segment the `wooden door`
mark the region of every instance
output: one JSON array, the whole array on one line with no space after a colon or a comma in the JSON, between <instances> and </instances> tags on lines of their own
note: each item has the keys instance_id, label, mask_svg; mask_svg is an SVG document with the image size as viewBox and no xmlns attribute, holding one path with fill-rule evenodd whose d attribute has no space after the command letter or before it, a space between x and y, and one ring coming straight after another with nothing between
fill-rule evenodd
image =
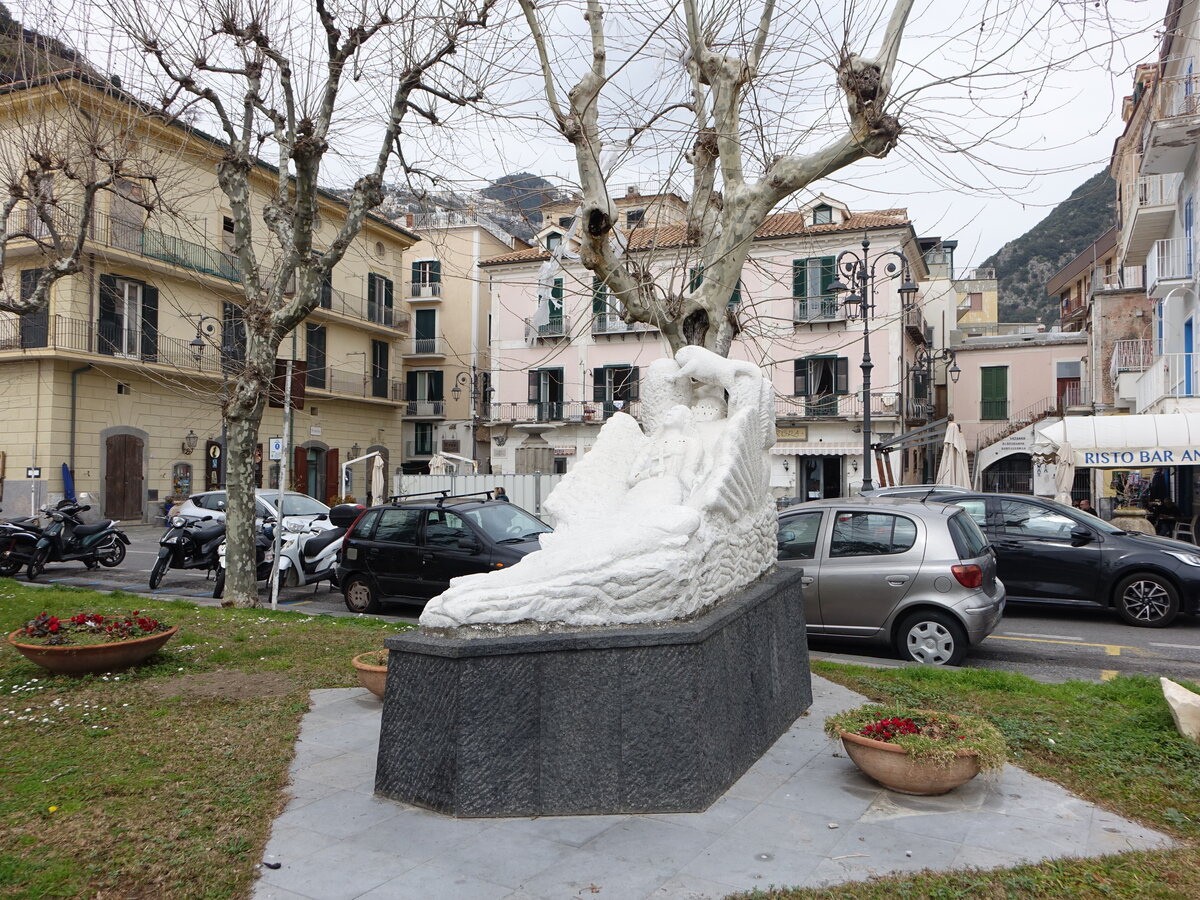
<instances>
[{"instance_id":1,"label":"wooden door","mask_svg":"<svg viewBox=\"0 0 1200 900\"><path fill-rule=\"evenodd\" d=\"M104 516L115 519L141 521L143 514L144 479L142 470L144 442L134 435L115 435L106 439L105 503Z\"/></svg>"}]
</instances>

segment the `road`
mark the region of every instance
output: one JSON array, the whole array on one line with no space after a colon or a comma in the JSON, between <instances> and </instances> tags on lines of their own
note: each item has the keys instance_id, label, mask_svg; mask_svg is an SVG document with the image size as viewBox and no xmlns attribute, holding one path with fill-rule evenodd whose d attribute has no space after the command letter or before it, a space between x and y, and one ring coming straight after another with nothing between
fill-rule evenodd
<instances>
[{"instance_id":1,"label":"road","mask_svg":"<svg viewBox=\"0 0 1200 900\"><path fill-rule=\"evenodd\" d=\"M1182 616L1166 630L1125 626L1116 616L1101 610L1068 610L1009 606L1000 627L965 659L965 666L1021 672L1044 681L1059 682L1071 679L1098 681L1124 674L1166 675L1200 681L1200 617ZM103 590L118 589L163 598L178 598L211 604L213 582L201 571L170 570L157 591L148 590L148 574L157 556L160 526L133 526L125 529L132 542L125 562L118 568L89 571L77 563L51 565L40 580ZM339 594L324 584L281 591L280 607L317 614L350 615ZM885 649L812 639L813 655L836 659L858 654L881 662L890 659ZM412 603L386 606L386 618L415 623L421 609Z\"/></svg>"}]
</instances>

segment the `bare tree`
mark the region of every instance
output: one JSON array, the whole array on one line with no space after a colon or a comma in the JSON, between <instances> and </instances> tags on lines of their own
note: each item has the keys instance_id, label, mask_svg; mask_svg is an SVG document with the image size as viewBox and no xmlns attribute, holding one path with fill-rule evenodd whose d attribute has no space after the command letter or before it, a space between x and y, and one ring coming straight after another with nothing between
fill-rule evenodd
<instances>
[{"instance_id":1,"label":"bare tree","mask_svg":"<svg viewBox=\"0 0 1200 900\"><path fill-rule=\"evenodd\" d=\"M402 126L442 122L441 108L466 105L479 98L478 80L457 55L469 35L484 27L495 0L405 0L399 3L261 2L257 0L214 0L184 9L127 2L114 9L116 33L130 39L146 61L141 90L160 89L162 109L214 127L226 147L217 164L217 181L229 204L233 221L232 255L240 278L244 345L237 370L231 376L223 411L228 431L228 528L230 533L226 605L257 604L252 540L254 513L254 450L280 343L320 302L322 284L361 230L367 213L382 201L385 174L394 163L411 173ZM332 241L321 247L317 240L319 191L325 165L335 158L344 167L353 154L347 134L354 129L372 129L374 149L346 197L344 216ZM265 158L274 168L273 189L261 207L251 180Z\"/></svg>"},{"instance_id":2,"label":"bare tree","mask_svg":"<svg viewBox=\"0 0 1200 900\"><path fill-rule=\"evenodd\" d=\"M931 156L949 151L973 159L988 140L998 143L1047 86L1049 73L1075 63L1103 66L1104 51L1118 38L1107 5L1070 2L1032 6L1015 2L956 9L929 34L930 16L907 64L900 57L902 39L916 14L914 0L817 4L776 5L775 0L685 0L659 6L583 0L583 30L567 24L580 4L518 0L534 44L551 125L572 146L581 190L580 260L620 300L626 321L656 324L674 349L696 343L726 355L738 326L728 302L740 276L756 230L787 197L862 160L888 157L906 133L920 138ZM628 253L628 238L618 228L610 181L640 150L655 158L665 182L688 194L686 240L703 277L666 284L650 270L646 254ZM957 89L969 115L957 117L941 102ZM917 119L922 91L935 97L925 120ZM1072 41L1051 38L1069 32Z\"/></svg>"}]
</instances>

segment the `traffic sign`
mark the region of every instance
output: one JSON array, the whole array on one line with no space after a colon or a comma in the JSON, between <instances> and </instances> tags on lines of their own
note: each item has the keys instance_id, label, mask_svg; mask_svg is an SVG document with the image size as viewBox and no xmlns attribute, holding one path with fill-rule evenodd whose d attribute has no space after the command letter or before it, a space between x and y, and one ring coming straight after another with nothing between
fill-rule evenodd
<instances>
[{"instance_id":1,"label":"traffic sign","mask_svg":"<svg viewBox=\"0 0 1200 900\"><path fill-rule=\"evenodd\" d=\"M274 437L269 439L269 459L273 461L280 461L283 457L283 437Z\"/></svg>"}]
</instances>

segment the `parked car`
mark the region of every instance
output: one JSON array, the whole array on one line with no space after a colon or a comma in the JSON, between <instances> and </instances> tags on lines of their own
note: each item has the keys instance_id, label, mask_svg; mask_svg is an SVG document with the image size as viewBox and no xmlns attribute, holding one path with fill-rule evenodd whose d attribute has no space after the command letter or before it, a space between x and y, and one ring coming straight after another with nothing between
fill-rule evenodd
<instances>
[{"instance_id":1,"label":"parked car","mask_svg":"<svg viewBox=\"0 0 1200 900\"><path fill-rule=\"evenodd\" d=\"M384 600L424 603L443 592L454 577L491 571L515 564L528 554L540 549L539 536L553 529L512 502L490 500L488 494L452 496L440 491L436 496L418 495L396 498L396 502L367 509L345 537L337 573L348 609L361 613L379 611Z\"/></svg>"},{"instance_id":2,"label":"parked car","mask_svg":"<svg viewBox=\"0 0 1200 900\"><path fill-rule=\"evenodd\" d=\"M868 497L904 497L920 499L930 495L953 494L970 494L975 492L971 489L951 484L916 484L912 485L897 485L877 488L861 492L861 496Z\"/></svg>"},{"instance_id":3,"label":"parked car","mask_svg":"<svg viewBox=\"0 0 1200 900\"><path fill-rule=\"evenodd\" d=\"M812 501L789 508L779 515L778 558L781 566L802 567L808 633L888 644L903 658L936 665L956 665L999 624L1005 603L1005 586L996 576L996 560L977 524L966 513L942 504L890 498L845 498Z\"/></svg>"},{"instance_id":4,"label":"parked car","mask_svg":"<svg viewBox=\"0 0 1200 900\"><path fill-rule=\"evenodd\" d=\"M174 511L174 515L201 519L207 516L214 521L224 521L226 517L227 493L222 490L197 493L190 496ZM283 509L284 525L290 519L295 519L305 524L324 516L323 522L327 522L330 507L304 493L285 491ZM278 490L260 488L255 490L256 499L255 510L256 525L260 525L268 519L279 520L276 507L278 500Z\"/></svg>"},{"instance_id":5,"label":"parked car","mask_svg":"<svg viewBox=\"0 0 1200 900\"><path fill-rule=\"evenodd\" d=\"M1165 628L1181 613L1200 613L1200 551L1196 546L1166 538L1124 531L1095 516L1049 499L1022 495L974 493L969 495L941 495L933 499L963 508L984 531L997 554L999 573L1013 602L1111 608L1129 625Z\"/></svg>"}]
</instances>

